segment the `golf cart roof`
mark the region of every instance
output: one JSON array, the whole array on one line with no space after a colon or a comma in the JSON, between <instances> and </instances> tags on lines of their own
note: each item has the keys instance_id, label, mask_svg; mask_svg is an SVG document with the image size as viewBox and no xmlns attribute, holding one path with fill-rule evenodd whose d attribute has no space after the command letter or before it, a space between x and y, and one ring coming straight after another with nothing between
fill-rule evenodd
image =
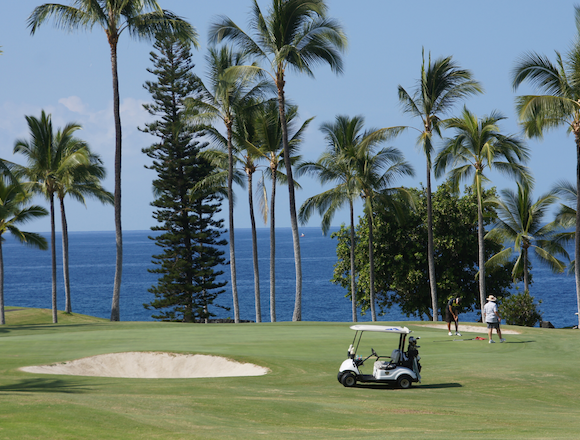
<instances>
[{"instance_id":1,"label":"golf cart roof","mask_svg":"<svg viewBox=\"0 0 580 440\"><path fill-rule=\"evenodd\" d=\"M383 332L387 333L408 334L412 332L406 327L387 326L371 325L354 325L349 328L356 331L362 331Z\"/></svg>"}]
</instances>

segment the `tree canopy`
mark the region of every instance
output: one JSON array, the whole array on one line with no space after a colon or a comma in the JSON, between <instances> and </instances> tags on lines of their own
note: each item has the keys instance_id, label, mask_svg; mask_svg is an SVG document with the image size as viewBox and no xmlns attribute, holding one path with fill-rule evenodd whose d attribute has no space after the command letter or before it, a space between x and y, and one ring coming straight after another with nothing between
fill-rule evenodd
<instances>
[{"instance_id":1,"label":"tree canopy","mask_svg":"<svg viewBox=\"0 0 580 440\"><path fill-rule=\"evenodd\" d=\"M426 194L425 190L412 189L416 198L416 210L407 212L406 221L399 223L391 209L376 208L374 214L376 247L375 252L376 292L377 303L382 314L396 304L405 315L431 320L433 312L431 307L427 257L427 225ZM471 310L478 305L478 292L477 277L478 271L477 212L476 195L467 187L464 197L454 193L448 180L433 193L433 215L434 243L437 273L438 309L442 311L450 296L455 295L462 297L461 310ZM369 308L368 288L369 278L367 245L368 237L366 218L362 218L357 226L356 263L358 276L357 285L357 300L363 311ZM349 242L348 230L343 226L341 230L332 235L338 239L337 252L338 261L335 267L333 282L346 288L350 285ZM511 262L486 272L489 293L501 298L509 295L508 288L511 283ZM501 243L487 242L485 251L490 255L501 249ZM486 197L494 196L494 190L489 190L484 193ZM486 214L492 213L488 208Z\"/></svg>"}]
</instances>

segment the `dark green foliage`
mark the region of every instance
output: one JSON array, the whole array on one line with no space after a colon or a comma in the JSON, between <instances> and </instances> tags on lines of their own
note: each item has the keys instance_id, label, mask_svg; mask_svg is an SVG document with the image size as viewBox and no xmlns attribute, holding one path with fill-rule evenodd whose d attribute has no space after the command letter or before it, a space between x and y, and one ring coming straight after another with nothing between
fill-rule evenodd
<instances>
[{"instance_id":1,"label":"dark green foliage","mask_svg":"<svg viewBox=\"0 0 580 440\"><path fill-rule=\"evenodd\" d=\"M524 293L512 294L509 298L505 298L502 302L501 307L501 316L505 319L506 324L533 327L541 320L541 313L534 302L534 297L530 296L529 292L525 291ZM538 305L542 302L539 299Z\"/></svg>"},{"instance_id":2,"label":"dark green foliage","mask_svg":"<svg viewBox=\"0 0 580 440\"><path fill-rule=\"evenodd\" d=\"M150 114L157 116L157 120L147 125L143 131L159 138L159 142L142 151L154 160L150 168L158 173L153 185L156 198L151 205L157 208L153 215L160 225L150 228L161 233L151 238L164 250L161 254L152 256L159 267L150 271L159 274L158 284L150 288L156 299L149 304L143 304L147 309L154 308L159 312L152 318L164 320L191 322L206 319L213 315L209 309L216 297L224 291L225 282L217 282L216 277L224 273L213 268L224 263L223 252L217 248L227 243L220 239L223 220L213 220L214 215L220 211L219 199L211 194L202 194L190 201L190 188L214 171L208 162L199 157L200 148L205 147L195 140L204 133L193 132L183 120L183 100L196 92L198 86L191 72L193 67L189 48L174 39L166 37L157 40L154 48L160 53L151 52L151 58L155 68L147 70L157 77L156 82L146 82L145 87L152 95L153 103L144 106Z\"/></svg>"},{"instance_id":3,"label":"dark green foliage","mask_svg":"<svg viewBox=\"0 0 580 440\"><path fill-rule=\"evenodd\" d=\"M416 211L408 210L405 221L398 223L393 212L380 207L376 207L374 218L375 269L376 297L382 313L395 304L408 316L432 319L431 299L428 276L427 251L427 217L425 192L413 189L416 199ZM443 310L449 297L457 295L462 298L461 311L471 310L478 305L479 297L477 278L478 268L477 209L476 197L469 188L463 198L453 193L449 182L444 182L433 194L433 216L434 242L439 311ZM365 219L361 219L357 228L356 262L357 278L357 301L364 311L368 306L369 279L368 270L368 228ZM349 230L343 226L340 232L332 235L338 239L337 252L338 262L335 266L335 274L332 281L348 289L350 284L349 271ZM508 296L512 263L486 271L487 293L500 297ZM488 257L502 248L500 244L486 240L486 253ZM495 192L491 190L485 193L485 197L490 197ZM488 216L492 213L486 210Z\"/></svg>"}]
</instances>

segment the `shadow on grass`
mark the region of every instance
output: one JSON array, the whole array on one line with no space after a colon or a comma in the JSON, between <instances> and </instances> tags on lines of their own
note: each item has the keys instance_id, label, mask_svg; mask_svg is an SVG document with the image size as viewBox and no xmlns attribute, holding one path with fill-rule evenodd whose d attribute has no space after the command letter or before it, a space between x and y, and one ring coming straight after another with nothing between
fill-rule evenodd
<instances>
[{"instance_id":1,"label":"shadow on grass","mask_svg":"<svg viewBox=\"0 0 580 440\"><path fill-rule=\"evenodd\" d=\"M458 383L443 383L439 384L420 385L414 384L410 389L431 389L454 388L458 388L463 386ZM396 390L400 389L396 385L382 384L357 383L354 387L359 388L381 390L389 389Z\"/></svg>"},{"instance_id":2,"label":"shadow on grass","mask_svg":"<svg viewBox=\"0 0 580 440\"><path fill-rule=\"evenodd\" d=\"M61 379L43 379L36 378L32 379L28 379L22 380L17 383L6 385L0 385L0 393L32 392L55 393L65 393L69 394L76 393L84 393L90 391L86 387L71 383Z\"/></svg>"},{"instance_id":3,"label":"shadow on grass","mask_svg":"<svg viewBox=\"0 0 580 440\"><path fill-rule=\"evenodd\" d=\"M533 340L521 341L516 341L508 340L503 343L508 344L521 344L530 343L534 343L537 341Z\"/></svg>"},{"instance_id":4,"label":"shadow on grass","mask_svg":"<svg viewBox=\"0 0 580 440\"><path fill-rule=\"evenodd\" d=\"M0 327L0 333L8 333L20 331L29 331L33 330L36 331L40 330L47 331L61 329L66 326L67 330L69 328L96 327L94 326L104 325L101 323L88 323L66 324L48 324L40 323L38 324L12 325L9 325Z\"/></svg>"},{"instance_id":5,"label":"shadow on grass","mask_svg":"<svg viewBox=\"0 0 580 440\"><path fill-rule=\"evenodd\" d=\"M439 384L434 384L418 385L414 386L415 388L426 389L432 389L453 388L458 388L462 387L462 385L458 383L443 383Z\"/></svg>"}]
</instances>

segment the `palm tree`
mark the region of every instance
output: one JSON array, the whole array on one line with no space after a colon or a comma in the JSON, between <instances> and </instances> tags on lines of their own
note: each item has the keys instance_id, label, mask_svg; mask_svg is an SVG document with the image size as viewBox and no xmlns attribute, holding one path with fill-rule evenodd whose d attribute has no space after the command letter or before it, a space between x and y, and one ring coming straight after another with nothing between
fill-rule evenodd
<instances>
[{"instance_id":1,"label":"palm tree","mask_svg":"<svg viewBox=\"0 0 580 440\"><path fill-rule=\"evenodd\" d=\"M300 209L299 219L305 223L316 208L322 216L323 233L327 232L335 212L348 202L350 211L351 247L350 251L351 271L351 294L353 314L353 321L356 321L356 300L354 254L354 212L353 205L355 198L361 197L365 206L364 210L369 226L370 302L372 320L376 321L374 294L374 269L373 218L374 207L373 202L377 198L384 202L394 203L393 195L406 193L402 188L389 188L395 178L404 175L413 175L412 167L404 161L401 152L394 148L384 148L375 153L376 146L401 132L402 128L369 129L363 132L364 119L361 115L351 118L344 116L337 116L334 123L324 123L321 128L327 141L327 149L315 163L304 163L299 168L300 175L306 173L318 175L322 184L337 182L337 186L306 200Z\"/></svg>"},{"instance_id":2,"label":"palm tree","mask_svg":"<svg viewBox=\"0 0 580 440\"><path fill-rule=\"evenodd\" d=\"M197 46L197 35L193 27L183 19L168 11L162 9L156 0L129 0L117 1L73 0L73 6L46 3L35 8L27 20L32 35L46 21L52 18L56 26L68 31L92 29L95 25L99 25L105 33L110 47L113 87L113 109L115 124L115 187L114 194L116 245L116 265L111 315L111 321L120 321L119 303L122 272L122 236L121 213L121 161L122 157L120 107L117 61L117 47L120 36L125 30L134 38L150 40L160 33L172 34Z\"/></svg>"},{"instance_id":3,"label":"palm tree","mask_svg":"<svg viewBox=\"0 0 580 440\"><path fill-rule=\"evenodd\" d=\"M253 182L253 177L257 170L256 158L257 157L247 150L240 155L242 160L240 163L246 174L248 185L248 200L250 216L252 236L252 252L253 258L254 280L255 305L256 321L258 323L262 322L261 311L261 298L259 272L259 265L257 241L257 236L253 192L254 185Z\"/></svg>"},{"instance_id":4,"label":"palm tree","mask_svg":"<svg viewBox=\"0 0 580 440\"><path fill-rule=\"evenodd\" d=\"M232 213L233 211L233 192L229 184L235 182L245 188L245 183L238 168L242 168L248 182L248 198L252 236L252 247L254 279L256 322L261 322L261 307L259 273L257 239L253 194L253 177L257 169L257 157L250 152L243 149L245 143L253 130L252 117L252 112L242 112L234 116L234 123L231 128L233 134L227 139L214 127L209 127L205 130L212 140L212 144L218 147L203 150L201 155L217 169L207 180L200 182L198 188L204 187L208 190L220 188L225 193L225 197L232 196ZM232 173L230 173L230 163L232 163ZM228 177L232 174L232 182Z\"/></svg>"},{"instance_id":5,"label":"palm tree","mask_svg":"<svg viewBox=\"0 0 580 440\"><path fill-rule=\"evenodd\" d=\"M353 322L357 322L355 267L355 261L354 201L358 196L354 183L354 171L349 165L349 160L342 160L349 148L354 148L360 141L362 136L360 132L363 123L362 118L358 117L351 119L345 116L337 116L335 124L324 123L321 127L321 131L325 132L328 145L327 151L320 157L316 163L302 163L297 171L298 176L305 173L318 175L322 185L331 182L338 182L337 186L316 196L308 198L301 207L299 213L299 218L303 223L307 222L316 207L322 216L322 231L326 235L335 212L348 201L350 217L350 263L352 318Z\"/></svg>"},{"instance_id":6,"label":"palm tree","mask_svg":"<svg viewBox=\"0 0 580 440\"><path fill-rule=\"evenodd\" d=\"M287 184L288 180L286 175L279 170L284 164L283 133L277 103L271 100L265 102L254 116L253 121L255 131L253 139L245 142L245 148L249 154L267 162L267 172L262 175L262 180L258 187L263 196L260 200L263 206L264 218L264 223L267 223L268 214L270 219L270 312L271 322L276 322L276 314L275 299L276 295L275 272L276 250L275 223L275 212L276 188L278 183ZM300 160L298 149L302 141L306 130L313 118L309 118L296 130L294 122L298 115L298 106L288 105L285 111L289 136L289 142L290 159L293 164ZM271 182L271 188L270 199L268 208L267 192L264 183L264 176L268 177ZM298 186L298 182L294 182L294 186Z\"/></svg>"},{"instance_id":7,"label":"palm tree","mask_svg":"<svg viewBox=\"0 0 580 440\"><path fill-rule=\"evenodd\" d=\"M442 176L450 167L451 181L455 190L459 191L459 181L473 177L473 187L476 195L478 207L478 239L479 255L478 259L479 277L480 303L482 314L486 296L485 281L485 254L483 210L483 184L489 180L484 174L485 169L493 169L526 182L531 179L527 170L521 163L527 161L529 157L528 149L517 137L500 134L498 122L506 118L498 112L494 111L481 119L464 107L461 117L451 118L445 122L445 127L454 129L456 134L453 138L447 140L435 160L434 173L437 178Z\"/></svg>"},{"instance_id":8,"label":"palm tree","mask_svg":"<svg viewBox=\"0 0 580 440\"><path fill-rule=\"evenodd\" d=\"M71 138L68 143L66 155L76 151L84 150L88 157L88 165L80 165L72 169L64 169L64 175L58 177L60 183L57 188L56 194L59 200L60 205L62 232L63 260L63 269L65 293L65 313L72 313L72 309L70 288L68 240L68 227L65 210L64 198L68 195L85 205L85 196L93 197L105 204L114 204L114 195L107 191L101 186L100 182L106 175L106 173L99 156L91 152L88 146L85 142L75 138ZM56 144L61 142L57 135Z\"/></svg>"},{"instance_id":9,"label":"palm tree","mask_svg":"<svg viewBox=\"0 0 580 440\"><path fill-rule=\"evenodd\" d=\"M428 265L434 322L438 320L437 296L433 239L431 189L431 173L432 165L431 156L433 152L433 132L441 136L441 128L442 116L449 111L457 101L482 91L480 84L472 78L470 71L462 69L453 61L452 57L440 58L432 63L430 55L426 66L424 54L420 78L417 82L413 95L409 94L402 86L398 87L399 100L405 113L409 113L421 120L421 128L415 128L420 133L417 141L426 157L426 172L427 176L426 185L427 199Z\"/></svg>"},{"instance_id":10,"label":"palm tree","mask_svg":"<svg viewBox=\"0 0 580 440\"><path fill-rule=\"evenodd\" d=\"M253 81L253 76L241 75L225 75L228 68L245 64L247 60L246 55L232 51L230 47L224 46L220 49L210 48L206 59L209 66L208 80L209 86L205 85L201 79L197 78L200 88L200 96L196 98L188 98L185 103L188 106L191 120L199 124L210 124L214 121L220 120L224 123L226 130L225 144L227 145L228 157L228 177L227 184L228 198L230 265L234 315L234 319L236 323L240 322L236 270L233 195L234 163L234 148L233 144L234 126L237 118L255 104L255 99L261 96L267 87L266 83ZM203 127L223 143L223 137L213 126Z\"/></svg>"},{"instance_id":11,"label":"palm tree","mask_svg":"<svg viewBox=\"0 0 580 440\"><path fill-rule=\"evenodd\" d=\"M265 70L257 66L247 66L247 70L260 69L269 74L276 86L278 94L278 102L282 132L284 157L288 182L291 227L293 236L296 273L296 296L293 321L301 321L302 278L300 248L295 198L295 191L289 147L289 139L286 115L285 90L285 73L289 67L313 77L312 66L321 63L327 63L335 73L342 73L342 61L340 53L346 46L346 37L340 25L326 16L327 8L325 0L272 0L272 5L267 16L263 15L256 0L254 0L250 21L250 27L255 36L254 40L230 19L224 16L210 27L210 41L219 42L227 39L231 40L250 54L265 62L268 66Z\"/></svg>"},{"instance_id":12,"label":"palm tree","mask_svg":"<svg viewBox=\"0 0 580 440\"><path fill-rule=\"evenodd\" d=\"M19 241L24 244L46 250L48 246L45 238L38 234L34 233L21 231L18 226L27 222L33 219L48 215L46 209L38 205L26 206L33 196L30 192L23 191L21 186L13 182L3 174L0 177L0 325L5 325L4 298L4 270L2 244L5 240L4 233L9 232Z\"/></svg>"},{"instance_id":13,"label":"palm tree","mask_svg":"<svg viewBox=\"0 0 580 440\"><path fill-rule=\"evenodd\" d=\"M577 200L577 187L570 182L563 180L556 183L551 191L558 196L560 200L563 200L558 209L554 220L551 224L559 231L556 235L556 239L559 243L566 244L574 242L576 235L575 230L570 230L575 227L577 211L574 207ZM571 273L575 272L576 261L572 260L569 267Z\"/></svg>"},{"instance_id":14,"label":"palm tree","mask_svg":"<svg viewBox=\"0 0 580 440\"><path fill-rule=\"evenodd\" d=\"M73 175L78 167L89 165L89 156L86 149L82 148L75 150L70 148L74 132L81 128L78 124L72 123L67 125L54 135L51 117L42 110L40 119L30 116L26 117L30 133L31 140L17 140L14 147L14 153L22 153L27 158L27 166L14 168L18 176L25 176L28 181L23 185L32 192L42 194L48 199L50 206L51 228L52 287L52 313L53 323L57 323L57 304L55 230L54 197L58 192L63 182L59 180L64 176Z\"/></svg>"},{"instance_id":15,"label":"palm tree","mask_svg":"<svg viewBox=\"0 0 580 440\"><path fill-rule=\"evenodd\" d=\"M557 199L556 192L552 191L542 196L534 203L531 199L531 189L528 184L517 182L518 189L516 193L508 189L501 191L502 197L491 201L496 207L499 219L494 228L485 237L505 243L512 242L514 247L508 247L490 258L487 264L491 265L508 261L514 251L519 254L513 269L512 274L514 281L523 278L524 286L524 291L529 292L529 251L533 250L540 261L546 264L555 272L560 273L564 271L566 264L554 255L561 255L569 260L568 254L557 238L555 223L544 225L544 217L549 208Z\"/></svg>"},{"instance_id":16,"label":"palm tree","mask_svg":"<svg viewBox=\"0 0 580 440\"><path fill-rule=\"evenodd\" d=\"M555 217L554 224L561 229L569 229L575 226L576 220L577 210L571 206L576 204L577 196L577 187L571 183L563 180L564 181L557 182L552 191L559 196L560 199L564 199L564 203L561 203ZM576 235L575 231L558 232L558 237L564 242L574 241Z\"/></svg>"},{"instance_id":17,"label":"palm tree","mask_svg":"<svg viewBox=\"0 0 580 440\"><path fill-rule=\"evenodd\" d=\"M520 96L516 98L516 108L525 133L529 137L542 138L545 131L564 126L574 134L577 159L577 166L576 187L580 189L580 6L575 6L575 13L577 32L576 40L564 59L556 50L556 64L552 63L547 57L533 52L528 53L521 57L513 71L513 86L515 90L525 81L536 87L540 94ZM577 190L575 230L575 261L580 261L580 198ZM580 265L575 264L576 291L580 326Z\"/></svg>"}]
</instances>

